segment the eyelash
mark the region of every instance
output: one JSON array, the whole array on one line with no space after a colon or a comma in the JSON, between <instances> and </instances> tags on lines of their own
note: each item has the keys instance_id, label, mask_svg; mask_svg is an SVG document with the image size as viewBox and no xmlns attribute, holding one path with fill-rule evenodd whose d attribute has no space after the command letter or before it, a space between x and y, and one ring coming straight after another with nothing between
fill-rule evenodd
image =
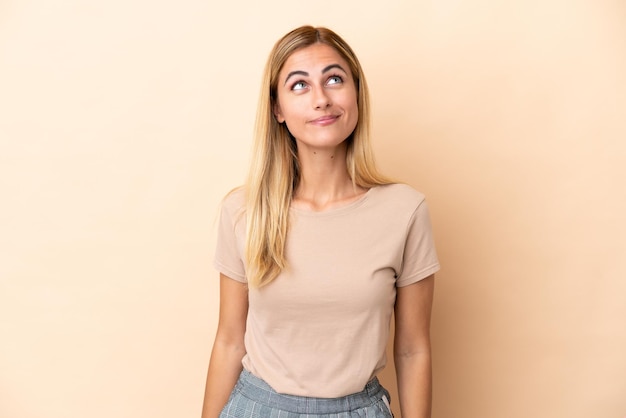
<instances>
[{"instance_id":1,"label":"eyelash","mask_svg":"<svg viewBox=\"0 0 626 418\"><path fill-rule=\"evenodd\" d=\"M332 75L328 78L329 80L333 78L337 78L340 84L341 83L343 82L343 77L337 74L333 75Z\"/></svg>"},{"instance_id":2,"label":"eyelash","mask_svg":"<svg viewBox=\"0 0 626 418\"><path fill-rule=\"evenodd\" d=\"M334 78L338 79L338 83L343 83L343 78L341 75L337 74L333 74L328 77L327 81ZM306 85L306 82L302 80L301 80L294 82L295 83L291 86L291 90L297 90L296 87L297 85L302 84Z\"/></svg>"}]
</instances>

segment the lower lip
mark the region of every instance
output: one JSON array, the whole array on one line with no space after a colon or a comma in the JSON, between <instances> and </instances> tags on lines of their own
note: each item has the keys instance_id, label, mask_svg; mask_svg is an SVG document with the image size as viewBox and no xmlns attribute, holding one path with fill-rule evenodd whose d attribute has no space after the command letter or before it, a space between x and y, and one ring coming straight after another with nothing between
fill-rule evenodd
<instances>
[{"instance_id":1,"label":"lower lip","mask_svg":"<svg viewBox=\"0 0 626 418\"><path fill-rule=\"evenodd\" d=\"M332 124L337 121L338 117L330 117L332 118L327 118L311 121L310 123L317 126L327 126Z\"/></svg>"}]
</instances>

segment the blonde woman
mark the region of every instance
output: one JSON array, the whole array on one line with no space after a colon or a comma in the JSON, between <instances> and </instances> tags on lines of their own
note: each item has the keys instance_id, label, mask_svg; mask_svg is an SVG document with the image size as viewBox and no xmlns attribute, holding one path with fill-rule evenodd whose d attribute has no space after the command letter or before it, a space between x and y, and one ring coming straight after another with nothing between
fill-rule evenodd
<instances>
[{"instance_id":1,"label":"blonde woman","mask_svg":"<svg viewBox=\"0 0 626 418\"><path fill-rule=\"evenodd\" d=\"M375 376L386 364L385 352L392 315L395 311L394 355L397 372L400 411L404 418L429 418L431 399L431 362L429 328L435 272L439 265L433 243L428 211L423 195L408 186L390 182L376 170L370 146L368 90L362 68L349 45L330 29L305 26L289 32L274 45L265 69L257 118L253 159L246 185L228 195L223 202L214 264L221 273L219 323L209 367L202 418L294 417L391 417L389 394Z\"/></svg>"}]
</instances>

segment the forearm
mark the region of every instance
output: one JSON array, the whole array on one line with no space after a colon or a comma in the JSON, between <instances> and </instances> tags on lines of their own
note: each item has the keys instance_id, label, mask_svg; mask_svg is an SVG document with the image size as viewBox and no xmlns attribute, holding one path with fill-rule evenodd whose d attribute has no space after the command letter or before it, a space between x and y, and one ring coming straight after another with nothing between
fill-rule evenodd
<instances>
[{"instance_id":1,"label":"forearm","mask_svg":"<svg viewBox=\"0 0 626 418\"><path fill-rule=\"evenodd\" d=\"M244 346L221 343L216 340L211 356L207 377L204 401L202 413L202 418L217 418L223 407L226 403L237 381L242 369L241 361L245 353Z\"/></svg>"},{"instance_id":2,"label":"forearm","mask_svg":"<svg viewBox=\"0 0 626 418\"><path fill-rule=\"evenodd\" d=\"M432 370L430 349L418 352L410 354L396 354L395 359L401 417L404 418L431 418L432 390Z\"/></svg>"}]
</instances>

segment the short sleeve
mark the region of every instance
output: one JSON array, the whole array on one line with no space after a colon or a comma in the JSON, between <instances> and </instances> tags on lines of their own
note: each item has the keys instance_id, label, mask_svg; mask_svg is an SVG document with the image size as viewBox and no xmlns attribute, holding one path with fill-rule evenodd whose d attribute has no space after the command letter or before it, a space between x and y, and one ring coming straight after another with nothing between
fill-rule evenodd
<instances>
[{"instance_id":1,"label":"short sleeve","mask_svg":"<svg viewBox=\"0 0 626 418\"><path fill-rule=\"evenodd\" d=\"M242 215L243 209L242 205L237 205L237 191L225 198L221 208L220 215L217 241L214 260L214 267L223 274L237 281L245 283L247 281L245 271L245 267L243 259L243 254L245 231L245 217Z\"/></svg>"},{"instance_id":2,"label":"short sleeve","mask_svg":"<svg viewBox=\"0 0 626 418\"><path fill-rule=\"evenodd\" d=\"M440 266L436 252L428 207L426 201L422 199L409 221L402 260L402 269L396 280L396 286L401 287L409 285L425 278L433 274L440 269Z\"/></svg>"}]
</instances>

